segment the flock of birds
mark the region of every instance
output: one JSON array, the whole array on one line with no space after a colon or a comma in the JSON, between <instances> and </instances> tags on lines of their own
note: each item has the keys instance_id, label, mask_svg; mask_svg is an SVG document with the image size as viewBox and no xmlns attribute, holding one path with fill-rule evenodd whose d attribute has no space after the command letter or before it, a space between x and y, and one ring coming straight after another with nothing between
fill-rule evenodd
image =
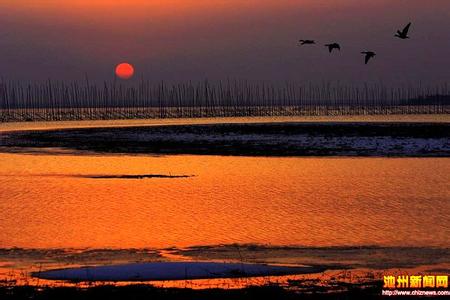
<instances>
[{"instance_id":1,"label":"flock of birds","mask_svg":"<svg viewBox=\"0 0 450 300\"><path fill-rule=\"evenodd\" d=\"M399 29L395 35L395 37L402 39L407 39L409 38L408 33L411 25L410 21L401 31ZM367 64L370 60L376 56L376 53L372 51L364 51L360 53L365 55L365 64ZM325 48L326 46L331 54L332 53L334 49L341 51L341 47L339 43L328 43L330 44L325 44ZM307 45L311 45L316 44L315 40L299 40L300 46Z\"/></svg>"}]
</instances>

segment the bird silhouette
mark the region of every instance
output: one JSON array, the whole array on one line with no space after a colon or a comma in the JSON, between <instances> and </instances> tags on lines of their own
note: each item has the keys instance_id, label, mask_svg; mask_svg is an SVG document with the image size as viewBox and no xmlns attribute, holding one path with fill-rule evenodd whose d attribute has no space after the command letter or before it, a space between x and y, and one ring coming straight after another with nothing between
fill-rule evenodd
<instances>
[{"instance_id":1,"label":"bird silhouette","mask_svg":"<svg viewBox=\"0 0 450 300\"><path fill-rule=\"evenodd\" d=\"M302 45L308 45L315 44L315 41L313 40L299 40L301 46Z\"/></svg>"},{"instance_id":2,"label":"bird silhouette","mask_svg":"<svg viewBox=\"0 0 450 300\"><path fill-rule=\"evenodd\" d=\"M341 49L340 45L337 43L330 43L332 44L327 44L324 46L328 47L329 52L331 53L334 50L332 49L336 49L340 51Z\"/></svg>"},{"instance_id":3,"label":"bird silhouette","mask_svg":"<svg viewBox=\"0 0 450 300\"><path fill-rule=\"evenodd\" d=\"M408 33L409 30L411 25L411 21L410 24L409 22L401 32L399 29L395 35L395 37L397 37L401 39L407 39L409 38Z\"/></svg>"},{"instance_id":4,"label":"bird silhouette","mask_svg":"<svg viewBox=\"0 0 450 300\"><path fill-rule=\"evenodd\" d=\"M376 55L376 53L371 51L363 51L365 52L361 52L361 54L365 54L365 64L369 64L368 63L370 59L375 57Z\"/></svg>"}]
</instances>

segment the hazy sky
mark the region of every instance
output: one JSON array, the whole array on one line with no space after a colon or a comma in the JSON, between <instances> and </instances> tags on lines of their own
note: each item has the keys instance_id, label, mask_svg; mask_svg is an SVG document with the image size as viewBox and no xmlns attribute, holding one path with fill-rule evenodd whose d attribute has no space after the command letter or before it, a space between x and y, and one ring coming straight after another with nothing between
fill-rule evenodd
<instances>
[{"instance_id":1,"label":"hazy sky","mask_svg":"<svg viewBox=\"0 0 450 300\"><path fill-rule=\"evenodd\" d=\"M116 63L127 61L136 67L135 81L142 75L147 79L177 81L232 78L253 80L318 82L335 81L358 83L365 81L390 84L423 82L432 83L450 81L450 0L159 0L0 0L0 76L10 79L42 80L49 79L83 79L86 72L92 80L111 80ZM412 39L403 41L393 37L395 31L410 22L414 22L411 28ZM342 53L329 54L323 44L334 41L342 43ZM363 62L362 50L373 50L379 55L366 67ZM316 39L320 44L310 47L297 47L297 40L302 38Z\"/></svg>"}]
</instances>

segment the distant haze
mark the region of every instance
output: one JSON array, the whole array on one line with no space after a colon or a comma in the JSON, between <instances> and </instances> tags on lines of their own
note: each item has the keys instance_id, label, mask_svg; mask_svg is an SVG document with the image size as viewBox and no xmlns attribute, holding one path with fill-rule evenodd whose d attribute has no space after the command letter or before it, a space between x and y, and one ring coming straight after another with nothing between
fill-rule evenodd
<instances>
[{"instance_id":1,"label":"distant haze","mask_svg":"<svg viewBox=\"0 0 450 300\"><path fill-rule=\"evenodd\" d=\"M415 83L434 84L450 81L450 0L175 0L158 1L150 0L18 0L14 1L0 0L0 75L7 79L30 80L61 79L68 80L83 79L86 73L92 81L113 80L115 65L124 61L132 63L136 69L134 81L143 77L152 81L161 80L172 81L234 79L311 82L338 81L343 83L382 82L388 85ZM410 41L394 38L395 32L411 21ZM365 67L360 51L373 50L378 56ZM330 55L323 44L331 42L340 42L343 50ZM318 45L298 47L296 42L301 38L318 40Z\"/></svg>"}]
</instances>

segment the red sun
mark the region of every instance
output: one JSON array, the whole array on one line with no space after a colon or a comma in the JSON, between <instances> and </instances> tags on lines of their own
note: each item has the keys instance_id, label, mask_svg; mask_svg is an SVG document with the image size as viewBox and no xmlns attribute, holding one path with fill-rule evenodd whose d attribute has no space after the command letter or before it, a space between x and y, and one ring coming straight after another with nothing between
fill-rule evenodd
<instances>
[{"instance_id":1,"label":"red sun","mask_svg":"<svg viewBox=\"0 0 450 300\"><path fill-rule=\"evenodd\" d=\"M122 79L130 79L134 74L134 68L131 64L127 63L121 63L117 65L115 70L116 76Z\"/></svg>"}]
</instances>

